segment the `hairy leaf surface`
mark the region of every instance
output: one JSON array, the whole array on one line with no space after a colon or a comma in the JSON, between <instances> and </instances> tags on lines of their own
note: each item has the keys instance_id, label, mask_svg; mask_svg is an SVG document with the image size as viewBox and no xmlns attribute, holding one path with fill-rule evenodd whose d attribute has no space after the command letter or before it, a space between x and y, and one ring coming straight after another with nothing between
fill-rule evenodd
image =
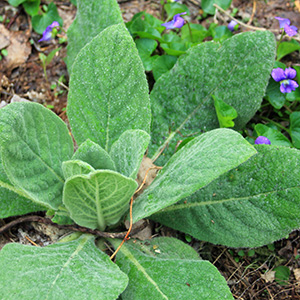
<instances>
[{"instance_id":1,"label":"hairy leaf surface","mask_svg":"<svg viewBox=\"0 0 300 300\"><path fill-rule=\"evenodd\" d=\"M70 159L73 152L73 143L66 125L61 119L48 109L37 103L13 103L0 110L0 140L2 161L4 166L5 171L10 181L36 202L55 209L62 203L62 192L64 180L61 168L62 162Z\"/></svg>"},{"instance_id":2,"label":"hairy leaf surface","mask_svg":"<svg viewBox=\"0 0 300 300\"><path fill-rule=\"evenodd\" d=\"M81 160L89 164L95 169L105 169L116 170L115 164L107 152L99 145L95 143L88 139L79 146L77 150L72 157L73 160Z\"/></svg>"},{"instance_id":3,"label":"hairy leaf surface","mask_svg":"<svg viewBox=\"0 0 300 300\"><path fill-rule=\"evenodd\" d=\"M80 51L74 64L70 80L70 91L68 97L68 115L73 134L78 144L82 143L88 138L98 144L108 152L111 146L119 137L123 132L129 129L139 129L149 132L150 124L150 102L148 92L148 84L144 72L143 66L134 43L129 33L123 24L111 26L104 30L85 47Z\"/></svg>"},{"instance_id":4,"label":"hairy leaf surface","mask_svg":"<svg viewBox=\"0 0 300 300\"><path fill-rule=\"evenodd\" d=\"M221 244L231 247L257 247L267 244L284 237L294 229L299 228L300 218L299 206L300 202L300 154L298 150L280 146L256 145L256 149L260 152L238 167L221 176L206 187L198 191L190 197L151 216L152 219L165 225L190 234L198 239L217 244Z\"/></svg>"},{"instance_id":5,"label":"hairy leaf surface","mask_svg":"<svg viewBox=\"0 0 300 300\"><path fill-rule=\"evenodd\" d=\"M120 137L112 146L110 154L115 163L117 171L125 176L135 179L137 175L141 162L150 140L149 134L144 131L140 130L126 130Z\"/></svg>"},{"instance_id":6,"label":"hairy leaf surface","mask_svg":"<svg viewBox=\"0 0 300 300\"><path fill-rule=\"evenodd\" d=\"M221 44L214 42L206 42L193 47L184 55L179 58L173 69L161 76L155 84L151 94L151 105L153 117L152 132L152 145L150 149L150 155L154 158L160 151L162 147L168 145L168 151L164 150L165 158L161 156L160 161L164 163L173 153L177 141L182 139L182 136L196 135L203 131L207 131L219 127L212 97L214 95L234 108L239 115L235 120L236 129L242 128L252 117L260 106L275 59L275 44L274 35L270 32L264 32L248 32L235 35Z\"/></svg>"},{"instance_id":7,"label":"hairy leaf surface","mask_svg":"<svg viewBox=\"0 0 300 300\"><path fill-rule=\"evenodd\" d=\"M23 191L13 186L9 180L3 168L2 162L0 160L0 218L6 218L12 216L20 215L38 211L43 211L47 210L47 208L37 204L30 199Z\"/></svg>"},{"instance_id":8,"label":"hairy leaf surface","mask_svg":"<svg viewBox=\"0 0 300 300\"><path fill-rule=\"evenodd\" d=\"M137 187L137 183L132 179L124 176L116 172L108 170L98 170L86 175L80 175L71 177L66 181L64 189L63 201L70 213L71 218L78 224L93 229L97 228L101 230L104 230L106 226L117 223L129 206L130 199Z\"/></svg>"},{"instance_id":9,"label":"hairy leaf surface","mask_svg":"<svg viewBox=\"0 0 300 300\"><path fill-rule=\"evenodd\" d=\"M151 185L135 201L133 207L133 220L135 221L147 217L160 210L190 195L206 185L224 173L244 162L257 152L240 134L232 130L226 129L216 129L201 135L191 141L182 148L173 156L159 173Z\"/></svg>"},{"instance_id":10,"label":"hairy leaf surface","mask_svg":"<svg viewBox=\"0 0 300 300\"><path fill-rule=\"evenodd\" d=\"M66 61L68 68L70 74L71 72L73 63L79 51L97 35L106 28L114 24L123 23L123 21L119 6L116 0L99 0L95 1L85 0L78 0L77 5L77 11L75 19L69 28L67 33L68 39L67 54Z\"/></svg>"},{"instance_id":11,"label":"hairy leaf surface","mask_svg":"<svg viewBox=\"0 0 300 300\"><path fill-rule=\"evenodd\" d=\"M137 241L134 242L130 241L123 245L117 255L117 263L123 272L129 275L129 285L122 295L122 300L129 300L152 299L160 300L175 299L211 299L218 300L233 299L225 280L214 266L210 262L201 260L194 249L180 241L174 238L160 237L143 242ZM118 242L112 241L115 246Z\"/></svg>"},{"instance_id":12,"label":"hairy leaf surface","mask_svg":"<svg viewBox=\"0 0 300 300\"><path fill-rule=\"evenodd\" d=\"M88 174L94 171L95 171L95 169L87 163L79 160L70 160L62 163L62 169L64 176L65 179L69 179L67 178L77 175Z\"/></svg>"},{"instance_id":13,"label":"hairy leaf surface","mask_svg":"<svg viewBox=\"0 0 300 300\"><path fill-rule=\"evenodd\" d=\"M46 247L37 247L12 243L6 245L0 252L0 269L5 271L0 272L1 292L1 298L9 300L19 299L28 300L52 299L69 300L77 300L88 299L112 300L117 298L120 293L126 288L128 281L128 277L111 261L107 255L95 247L93 236L82 235L79 239L71 242L54 244Z\"/></svg>"}]
</instances>

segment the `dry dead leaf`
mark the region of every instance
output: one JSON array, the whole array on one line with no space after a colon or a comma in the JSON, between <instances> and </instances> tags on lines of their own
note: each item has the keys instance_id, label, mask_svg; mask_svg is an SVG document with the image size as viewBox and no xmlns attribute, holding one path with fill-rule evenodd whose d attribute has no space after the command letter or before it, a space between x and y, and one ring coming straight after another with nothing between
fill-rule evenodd
<instances>
[{"instance_id":1,"label":"dry dead leaf","mask_svg":"<svg viewBox=\"0 0 300 300\"><path fill-rule=\"evenodd\" d=\"M30 101L15 94L14 94L10 101L11 103L22 102L30 102Z\"/></svg>"},{"instance_id":2,"label":"dry dead leaf","mask_svg":"<svg viewBox=\"0 0 300 300\"><path fill-rule=\"evenodd\" d=\"M294 4L297 11L300 12L300 0L295 0Z\"/></svg>"},{"instance_id":3,"label":"dry dead leaf","mask_svg":"<svg viewBox=\"0 0 300 300\"><path fill-rule=\"evenodd\" d=\"M0 49L6 48L10 43L10 34L9 30L7 30L3 24L0 24Z\"/></svg>"},{"instance_id":4,"label":"dry dead leaf","mask_svg":"<svg viewBox=\"0 0 300 300\"><path fill-rule=\"evenodd\" d=\"M261 276L267 283L269 282L273 282L275 279L275 271L267 271L267 272L261 275Z\"/></svg>"},{"instance_id":5,"label":"dry dead leaf","mask_svg":"<svg viewBox=\"0 0 300 300\"><path fill-rule=\"evenodd\" d=\"M26 62L31 52L31 46L29 42L30 33L28 29L27 31L17 31L15 32L9 31L9 39L10 43L7 48L8 54L5 58L1 60L0 64L0 68L1 68L3 72L6 71L10 71L17 67Z\"/></svg>"},{"instance_id":6,"label":"dry dead leaf","mask_svg":"<svg viewBox=\"0 0 300 300\"><path fill-rule=\"evenodd\" d=\"M140 186L144 179L147 171L150 168L155 166L150 158L144 156L137 176L137 181L139 185ZM144 185L140 192L136 194L138 195L142 193L152 182L155 178L157 174L158 170L154 169L149 171Z\"/></svg>"},{"instance_id":7,"label":"dry dead leaf","mask_svg":"<svg viewBox=\"0 0 300 300\"><path fill-rule=\"evenodd\" d=\"M152 236L152 226L150 222L149 222L147 226L142 230L140 231L136 234L131 237L133 239L138 239L143 241L144 240L150 239ZM139 220L139 221L133 224L132 230L133 230L138 227L142 225L145 221L146 220ZM128 230L130 224L129 220L126 220L125 222L125 226Z\"/></svg>"},{"instance_id":8,"label":"dry dead leaf","mask_svg":"<svg viewBox=\"0 0 300 300\"><path fill-rule=\"evenodd\" d=\"M297 268L293 270L295 278L300 285L300 268Z\"/></svg>"}]
</instances>

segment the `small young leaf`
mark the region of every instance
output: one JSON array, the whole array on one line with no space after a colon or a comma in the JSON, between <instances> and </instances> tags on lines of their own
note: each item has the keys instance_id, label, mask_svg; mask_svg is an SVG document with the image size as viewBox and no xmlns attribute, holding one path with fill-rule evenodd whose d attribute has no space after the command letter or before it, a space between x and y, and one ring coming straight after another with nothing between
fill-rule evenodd
<instances>
[{"instance_id":1,"label":"small young leaf","mask_svg":"<svg viewBox=\"0 0 300 300\"><path fill-rule=\"evenodd\" d=\"M63 25L63 21L61 17L59 16L56 5L52 2L48 5L47 13L46 11L43 15L34 15L32 18L32 24L33 28L37 33L42 34L46 27L53 23L53 21L57 21L60 25L61 26Z\"/></svg>"},{"instance_id":2,"label":"small young leaf","mask_svg":"<svg viewBox=\"0 0 300 300\"><path fill-rule=\"evenodd\" d=\"M87 294L89 299L115 300L121 294L128 284L128 278L109 258L106 254L96 248L94 242L94 237L89 235L84 235L73 241L64 243L59 243L44 247L37 247L12 243L6 245L0 252L0 265L1 299L24 299L38 300L43 299L78 300L87 299Z\"/></svg>"},{"instance_id":3,"label":"small young leaf","mask_svg":"<svg viewBox=\"0 0 300 300\"><path fill-rule=\"evenodd\" d=\"M208 30L203 26L199 24L191 23L189 24L185 24L181 29L181 37L182 41L187 42L198 43L203 41L208 35Z\"/></svg>"},{"instance_id":4,"label":"small young leaf","mask_svg":"<svg viewBox=\"0 0 300 300\"><path fill-rule=\"evenodd\" d=\"M244 162L256 153L255 149L235 131L227 129L216 129L196 137L176 153L172 157L164 167L147 190L134 201L133 208L133 218L134 222L149 216L158 211L190 195L206 185L224 173Z\"/></svg>"},{"instance_id":5,"label":"small young leaf","mask_svg":"<svg viewBox=\"0 0 300 300\"><path fill-rule=\"evenodd\" d=\"M8 0L8 3L13 6L17 6L21 4L26 1L28 0Z\"/></svg>"},{"instance_id":6,"label":"small young leaf","mask_svg":"<svg viewBox=\"0 0 300 300\"><path fill-rule=\"evenodd\" d=\"M187 12L188 16L190 14L189 11L188 7L186 5L179 3L174 2L172 3L168 3L164 5L164 8L167 14L167 16L169 19L173 18L174 15L184 12Z\"/></svg>"},{"instance_id":7,"label":"small young leaf","mask_svg":"<svg viewBox=\"0 0 300 300\"><path fill-rule=\"evenodd\" d=\"M300 45L297 41L292 39L292 41L288 42L281 42L279 45L277 49L277 61L279 61L285 56L297 50L300 50Z\"/></svg>"},{"instance_id":8,"label":"small young leaf","mask_svg":"<svg viewBox=\"0 0 300 300\"><path fill-rule=\"evenodd\" d=\"M40 2L40 0L34 0L32 1L27 1L23 2L23 6L27 14L31 16L32 17L38 14L39 10Z\"/></svg>"},{"instance_id":9,"label":"small young leaf","mask_svg":"<svg viewBox=\"0 0 300 300\"><path fill-rule=\"evenodd\" d=\"M256 145L258 153L240 166L222 175L214 181L188 198L184 199L177 204L166 208L150 217L150 218L167 226L191 235L195 238L217 244L221 244L230 247L259 247L273 242L284 237L294 229L299 228L300 218L299 206L300 202L300 167L300 151L286 147L267 145Z\"/></svg>"},{"instance_id":10,"label":"small young leaf","mask_svg":"<svg viewBox=\"0 0 300 300\"><path fill-rule=\"evenodd\" d=\"M275 81L273 78L270 78L269 83L267 87L266 94L266 98L274 108L279 109L281 109L283 106L285 102L285 96L280 90L280 83Z\"/></svg>"},{"instance_id":11,"label":"small young leaf","mask_svg":"<svg viewBox=\"0 0 300 300\"><path fill-rule=\"evenodd\" d=\"M163 56L159 56L153 63L152 67L153 75L156 82L160 76L168 71L173 67L177 60L177 57L169 55L161 55Z\"/></svg>"},{"instance_id":12,"label":"small young leaf","mask_svg":"<svg viewBox=\"0 0 300 300\"><path fill-rule=\"evenodd\" d=\"M98 169L103 169L116 170L115 164L107 152L99 145L95 143L88 139L79 146L79 147L72 157L72 160L81 160L87 163L97 170Z\"/></svg>"},{"instance_id":13,"label":"small young leaf","mask_svg":"<svg viewBox=\"0 0 300 300\"><path fill-rule=\"evenodd\" d=\"M73 152L73 143L66 124L56 115L53 112L39 104L30 102L13 103L6 106L0 110L0 140L2 160L6 174L11 182L36 202L56 210L62 202L62 192L64 180L61 168L62 162L70 159Z\"/></svg>"},{"instance_id":14,"label":"small young leaf","mask_svg":"<svg viewBox=\"0 0 300 300\"><path fill-rule=\"evenodd\" d=\"M211 299L218 300L233 299L225 280L211 263L207 261L200 260L199 256L194 249L182 242L174 238L161 237L142 242L138 241L125 243L118 252L116 262L124 273L128 274L130 283L122 295L122 300L130 300L153 299L157 300L176 299ZM121 242L116 240L111 240L112 244L116 247Z\"/></svg>"},{"instance_id":15,"label":"small young leaf","mask_svg":"<svg viewBox=\"0 0 300 300\"><path fill-rule=\"evenodd\" d=\"M74 63L70 80L70 89L68 97L68 106L67 110L70 124L75 138L79 145L88 138L97 143L108 152L111 146L119 137L123 132L129 129L139 129L149 132L151 115L150 112L150 102L148 92L148 84L144 73L144 69L134 42L129 33L122 23L110 27L104 30L85 47L79 53ZM82 70L88 70L88 72L82 72Z\"/></svg>"},{"instance_id":16,"label":"small young leaf","mask_svg":"<svg viewBox=\"0 0 300 300\"><path fill-rule=\"evenodd\" d=\"M218 119L220 126L220 128L234 127L234 123L233 118L234 120L237 116L237 111L231 106L226 103L221 99L213 95L212 96L214 100L214 103Z\"/></svg>"},{"instance_id":17,"label":"small young leaf","mask_svg":"<svg viewBox=\"0 0 300 300\"><path fill-rule=\"evenodd\" d=\"M77 11L76 17L74 21L69 28L67 33L68 37L68 41L66 63L70 74L71 68L79 51L87 44L97 35L106 28L114 24L123 23L123 21L119 6L116 0L100 0L96 1L84 0L78 0Z\"/></svg>"},{"instance_id":18,"label":"small young leaf","mask_svg":"<svg viewBox=\"0 0 300 300\"><path fill-rule=\"evenodd\" d=\"M80 160L70 160L62 163L62 169L64 176L65 179L69 179L67 178L77 175L81 175L88 174L94 171L95 171L95 169L87 163Z\"/></svg>"},{"instance_id":19,"label":"small young leaf","mask_svg":"<svg viewBox=\"0 0 300 300\"><path fill-rule=\"evenodd\" d=\"M207 13L213 15L215 14L215 7L212 5L216 4L218 5L225 10L226 10L229 8L232 1L233 0L202 0L201 5L202 3L202 9Z\"/></svg>"},{"instance_id":20,"label":"small young leaf","mask_svg":"<svg viewBox=\"0 0 300 300\"><path fill-rule=\"evenodd\" d=\"M115 163L117 171L125 176L135 179L137 175L141 162L146 150L150 140L150 136L145 132L141 130L126 130L120 137L116 142L112 145L110 155Z\"/></svg>"},{"instance_id":21,"label":"small young leaf","mask_svg":"<svg viewBox=\"0 0 300 300\"><path fill-rule=\"evenodd\" d=\"M155 60L157 57L157 55L153 56L151 56L151 55L158 45L156 41L151 39L141 38L143 39L138 39L135 41L139 54L140 57L143 63L144 67L146 71L151 71L152 69L152 64Z\"/></svg>"},{"instance_id":22,"label":"small young leaf","mask_svg":"<svg viewBox=\"0 0 300 300\"><path fill-rule=\"evenodd\" d=\"M117 223L128 208L130 200L134 192L137 187L137 183L132 179L126 177L116 172L108 170L97 170L97 171L84 175L73 176L66 181L63 194L63 202L70 213L70 217L78 224L93 229L97 228L103 231L108 226Z\"/></svg>"},{"instance_id":23,"label":"small young leaf","mask_svg":"<svg viewBox=\"0 0 300 300\"><path fill-rule=\"evenodd\" d=\"M275 129L274 129L262 124L256 124L255 127L255 131L257 134L257 136L264 136L268 138L271 142L271 145L292 147L292 145L288 138L284 136L281 132Z\"/></svg>"},{"instance_id":24,"label":"small young leaf","mask_svg":"<svg viewBox=\"0 0 300 300\"><path fill-rule=\"evenodd\" d=\"M284 286L289 284L290 270L287 266L278 266L274 268L275 274L275 281L279 284Z\"/></svg>"}]
</instances>

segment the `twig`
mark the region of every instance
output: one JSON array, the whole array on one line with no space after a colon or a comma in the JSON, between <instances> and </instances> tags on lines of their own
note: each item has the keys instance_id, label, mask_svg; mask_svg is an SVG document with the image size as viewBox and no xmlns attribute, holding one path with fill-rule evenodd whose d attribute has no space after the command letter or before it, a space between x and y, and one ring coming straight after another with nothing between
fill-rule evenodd
<instances>
[{"instance_id":1,"label":"twig","mask_svg":"<svg viewBox=\"0 0 300 300\"><path fill-rule=\"evenodd\" d=\"M255 27L255 26L248 25L240 21L233 17L219 6L216 4L214 4L214 5L217 9L221 11L231 19L235 21L242 26L247 28L259 31L266 31L267 29L259 27ZM278 30L272 30L270 31L279 32L279 30Z\"/></svg>"},{"instance_id":2,"label":"twig","mask_svg":"<svg viewBox=\"0 0 300 300\"><path fill-rule=\"evenodd\" d=\"M247 21L247 25L250 25L252 23L256 10L256 0L253 0L253 8L251 16L248 22Z\"/></svg>"},{"instance_id":3,"label":"twig","mask_svg":"<svg viewBox=\"0 0 300 300\"><path fill-rule=\"evenodd\" d=\"M131 231L133 222L132 214L133 198L134 197L131 197L130 206L130 225L126 234L124 238L118 247L115 251L110 257L111 261L113 259L122 246L127 239L128 241L128 237Z\"/></svg>"},{"instance_id":4,"label":"twig","mask_svg":"<svg viewBox=\"0 0 300 300\"><path fill-rule=\"evenodd\" d=\"M111 260L115 257L117 253L120 249L126 240L128 240L128 237L131 231L133 223L132 212L133 201L133 197L132 196L130 203L130 223L127 234L126 234L124 238L118 247L115 251L110 257ZM162 167L158 167L156 166L154 167L150 167L146 172L143 181L140 186L135 192L134 194L138 193L141 190L145 183L149 172L152 169L162 169Z\"/></svg>"},{"instance_id":5,"label":"twig","mask_svg":"<svg viewBox=\"0 0 300 300\"><path fill-rule=\"evenodd\" d=\"M90 234L101 237L108 238L123 238L127 235L127 231L125 232L117 232L115 233L103 232L99 230L94 230L74 224L75 225L60 225L51 221L49 218L46 218L38 216L32 215L34 216L25 216L17 219L5 225L0 228L0 234L1 234L6 231L12 227L21 223L28 222L38 222L51 225L57 227L61 229L68 229L72 231L80 232ZM132 230L131 234L133 235L144 229L147 225L147 224L146 220L142 225Z\"/></svg>"}]
</instances>

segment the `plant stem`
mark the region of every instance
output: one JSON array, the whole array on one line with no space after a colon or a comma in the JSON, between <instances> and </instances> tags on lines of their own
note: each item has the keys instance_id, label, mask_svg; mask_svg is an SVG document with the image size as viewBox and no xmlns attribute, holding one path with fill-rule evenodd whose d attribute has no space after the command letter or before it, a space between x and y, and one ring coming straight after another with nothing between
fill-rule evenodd
<instances>
[{"instance_id":1,"label":"plant stem","mask_svg":"<svg viewBox=\"0 0 300 300\"><path fill-rule=\"evenodd\" d=\"M289 130L277 122L274 121L266 117L260 116L260 118L271 123L272 123L281 129L284 130L289 133Z\"/></svg>"},{"instance_id":2,"label":"plant stem","mask_svg":"<svg viewBox=\"0 0 300 300\"><path fill-rule=\"evenodd\" d=\"M216 4L213 5L217 8L217 9L221 11L231 19L235 21L242 26L250 29L261 31L265 31L268 29L253 26L249 25L246 24L238 20L233 17L219 6ZM277 32L277 30L271 30Z\"/></svg>"},{"instance_id":3,"label":"plant stem","mask_svg":"<svg viewBox=\"0 0 300 300\"><path fill-rule=\"evenodd\" d=\"M193 37L190 25L190 24L187 20L188 29L189 27L189 32L192 44L193 43L194 43Z\"/></svg>"}]
</instances>

